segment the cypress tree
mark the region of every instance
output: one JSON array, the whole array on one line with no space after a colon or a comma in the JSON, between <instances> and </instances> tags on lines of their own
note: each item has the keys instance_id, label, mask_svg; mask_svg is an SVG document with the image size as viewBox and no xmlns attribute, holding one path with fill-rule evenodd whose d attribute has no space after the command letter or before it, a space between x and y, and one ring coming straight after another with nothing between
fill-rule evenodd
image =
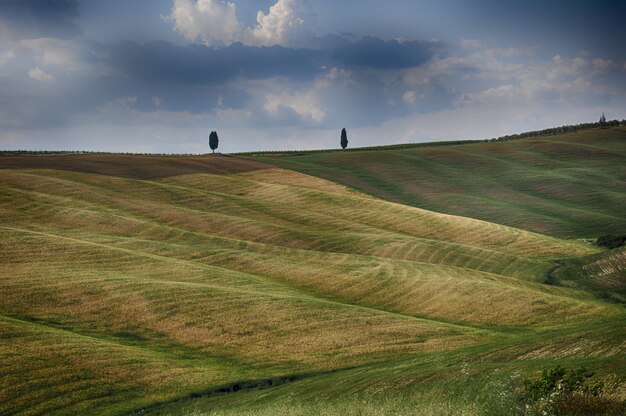
<instances>
[{"instance_id":1,"label":"cypress tree","mask_svg":"<svg viewBox=\"0 0 626 416\"><path fill-rule=\"evenodd\" d=\"M348 144L347 133L345 128L343 128L341 132L341 137L340 144L343 150L344 149L348 146Z\"/></svg>"},{"instance_id":2,"label":"cypress tree","mask_svg":"<svg viewBox=\"0 0 626 416\"><path fill-rule=\"evenodd\" d=\"M212 131L209 136L209 146L211 149L214 154L216 149L218 148L219 141L218 136L216 131Z\"/></svg>"}]
</instances>

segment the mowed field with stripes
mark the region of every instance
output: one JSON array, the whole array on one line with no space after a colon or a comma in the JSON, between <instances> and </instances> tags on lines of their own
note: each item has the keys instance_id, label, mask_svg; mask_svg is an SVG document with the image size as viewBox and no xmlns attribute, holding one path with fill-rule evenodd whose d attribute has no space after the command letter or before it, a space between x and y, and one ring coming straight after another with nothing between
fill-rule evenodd
<instances>
[{"instance_id":1,"label":"mowed field with stripes","mask_svg":"<svg viewBox=\"0 0 626 416\"><path fill-rule=\"evenodd\" d=\"M356 409L363 414L413 414L421 406L425 414L482 414L479 401L473 400L492 379L517 372L532 374L548 364L585 365L624 386L626 354L626 314L623 303L626 250L605 251L589 243L472 218L439 213L380 199L337 183L254 160L227 156L134 156L94 155L0 156L0 414L348 414ZM597 182L597 193L618 194L619 182ZM597 212L598 198L586 202L581 196L581 210ZM614 155L622 151L623 139L615 140ZM497 144L514 151L520 143ZM545 285L547 278L556 278L560 284ZM591 166L586 177L595 177Z\"/></svg>"},{"instance_id":2,"label":"mowed field with stripes","mask_svg":"<svg viewBox=\"0 0 626 416\"><path fill-rule=\"evenodd\" d=\"M610 232L626 234L626 171L624 165L626 158L626 127L607 129L591 129L560 135L539 137L506 142L488 142L439 146L419 144L373 150L350 149L342 152L314 152L256 155L255 159L341 183L387 200L431 210L486 220L563 238L594 238Z\"/></svg>"}]
</instances>

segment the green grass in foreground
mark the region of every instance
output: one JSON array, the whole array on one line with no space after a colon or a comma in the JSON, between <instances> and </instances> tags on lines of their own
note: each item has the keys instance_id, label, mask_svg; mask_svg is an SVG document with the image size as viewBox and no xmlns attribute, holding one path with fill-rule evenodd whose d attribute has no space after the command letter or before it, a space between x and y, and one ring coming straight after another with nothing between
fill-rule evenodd
<instances>
[{"instance_id":1,"label":"green grass in foreground","mask_svg":"<svg viewBox=\"0 0 626 416\"><path fill-rule=\"evenodd\" d=\"M567 368L591 367L596 371L595 378L604 382L603 394L595 399L602 404L618 403L625 398L622 370L613 366L601 346L596 356L583 357L574 350L580 347L580 338L591 339L599 334L619 330L620 324L607 326L594 326L576 331L560 331L556 333L532 334L490 344L469 347L454 351L419 355L413 358L369 365L300 381L272 389L247 391L228 395L203 397L195 400L173 403L147 413L163 415L194 414L198 415L265 414L297 415L302 414L337 415L341 414L360 415L405 414L428 415L516 415L523 414L524 407L519 401L519 393L525 378L536 378L541 370L559 364ZM549 354L544 348L549 345L555 350ZM622 414L607 412L598 414Z\"/></svg>"},{"instance_id":2,"label":"green grass in foreground","mask_svg":"<svg viewBox=\"0 0 626 416\"><path fill-rule=\"evenodd\" d=\"M526 139L514 141L431 146L365 151L336 152L285 154L250 157L254 159L344 184L387 200L445 213L467 216L565 238L596 238L605 234L626 233L626 217L624 209L626 205L626 128L618 127L609 129L594 129L560 135Z\"/></svg>"},{"instance_id":3,"label":"green grass in foreground","mask_svg":"<svg viewBox=\"0 0 626 416\"><path fill-rule=\"evenodd\" d=\"M413 408L425 414L484 414L495 406L506 407L509 399L493 404L493 391L508 393L488 386L533 374L556 363L586 366L623 387L626 376L626 313L620 303L599 297L582 270L593 269L596 282L608 273L611 284L603 286L603 294L622 296L624 261L621 250L608 252L582 242L570 241L470 218L441 214L381 200L321 179L243 159L216 156L194 158L104 155L0 156L0 362L0 414L259 414L411 414ZM556 278L560 285L544 284L557 261L563 265ZM623 389L610 396L624 399Z\"/></svg>"}]
</instances>

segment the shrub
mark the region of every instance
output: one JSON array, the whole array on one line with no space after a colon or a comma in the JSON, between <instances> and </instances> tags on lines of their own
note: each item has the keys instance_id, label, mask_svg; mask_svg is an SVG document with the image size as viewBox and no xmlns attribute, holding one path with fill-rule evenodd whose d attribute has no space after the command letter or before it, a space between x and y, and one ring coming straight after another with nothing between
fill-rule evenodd
<instances>
[{"instance_id":1,"label":"shrub","mask_svg":"<svg viewBox=\"0 0 626 416\"><path fill-rule=\"evenodd\" d=\"M616 399L609 394L610 387L604 382L592 382L593 373L589 372L583 368L575 369L570 371L558 366L543 371L541 377L536 380L524 379L523 388L519 394L524 416L531 416L539 415L546 416L578 416L609 415L623 415L626 410L626 403Z\"/></svg>"},{"instance_id":2,"label":"shrub","mask_svg":"<svg viewBox=\"0 0 626 416\"><path fill-rule=\"evenodd\" d=\"M606 235L600 237L596 240L596 244L603 247L610 249L617 248L623 246L626 242L626 235Z\"/></svg>"}]
</instances>

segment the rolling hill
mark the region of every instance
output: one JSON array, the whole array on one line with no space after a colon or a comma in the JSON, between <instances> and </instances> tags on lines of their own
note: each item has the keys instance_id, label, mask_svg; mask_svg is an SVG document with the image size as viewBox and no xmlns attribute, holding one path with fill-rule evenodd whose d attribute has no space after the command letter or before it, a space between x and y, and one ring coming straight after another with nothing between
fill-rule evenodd
<instances>
[{"instance_id":1,"label":"rolling hill","mask_svg":"<svg viewBox=\"0 0 626 416\"><path fill-rule=\"evenodd\" d=\"M387 200L444 213L466 216L534 231L563 238L594 238L611 233L626 233L626 170L623 165L626 158L626 128L619 127L608 129L591 129L567 134L504 142L491 142L451 145L382 148L371 150L354 149L350 151L293 153L257 155L254 159L340 183Z\"/></svg>"},{"instance_id":2,"label":"rolling hill","mask_svg":"<svg viewBox=\"0 0 626 416\"><path fill-rule=\"evenodd\" d=\"M603 205L623 201L623 174L617 167L624 143L618 138L602 149L617 180L598 186L582 220L563 218L559 223L547 221L556 237L537 233L537 222L518 228L496 223L522 209L506 199L504 213L491 221L441 213L388 201L333 182L269 164L265 160L331 178L341 169L325 165L342 159L346 174L336 181L348 183L355 170L346 163L363 164L362 171L394 174L386 160L407 160L444 157L456 152L459 166L475 163L482 151L490 154L492 145L524 157L519 163L524 176L539 155L526 155L518 143L481 144L464 159L455 147L374 152L351 152L251 159L225 156L151 156L93 155L0 156L0 362L0 414L311 414L344 414L361 409L363 414L412 413L417 405L426 414L481 414L490 396L487 386L542 369L548 364L585 365L624 386L626 351L626 314L619 298L623 292L624 250L605 251L588 243L558 238L598 224L622 224L617 208ZM384 195L394 200L422 180L390 186L373 180L366 191L406 189ZM548 195L538 193L534 200L571 214L571 209L555 201L556 184ZM600 181L599 156L586 167L574 151L586 178ZM606 300L584 281L610 276L603 293L616 298ZM555 165L573 163L553 148ZM466 192L482 199L478 185ZM544 284L555 273L560 285Z\"/></svg>"}]
</instances>

